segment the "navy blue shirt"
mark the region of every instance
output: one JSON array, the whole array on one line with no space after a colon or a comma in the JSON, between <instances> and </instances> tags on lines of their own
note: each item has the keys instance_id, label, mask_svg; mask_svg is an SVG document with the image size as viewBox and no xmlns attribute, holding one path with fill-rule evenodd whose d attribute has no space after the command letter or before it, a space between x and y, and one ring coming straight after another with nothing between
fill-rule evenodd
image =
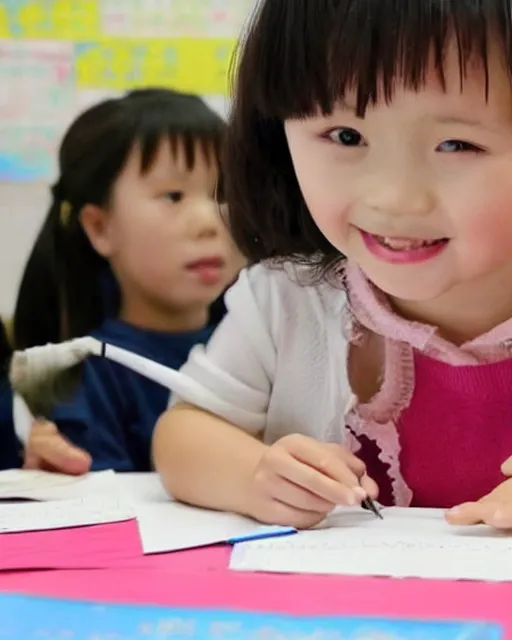
<instances>
[{"instance_id":1,"label":"navy blue shirt","mask_svg":"<svg viewBox=\"0 0 512 640\"><path fill-rule=\"evenodd\" d=\"M2 470L21 466L22 460L21 451L22 447L15 435L13 415L13 398L12 391L8 377L8 365L10 360L11 348L3 322L0 320L0 470Z\"/></svg>"},{"instance_id":2,"label":"navy blue shirt","mask_svg":"<svg viewBox=\"0 0 512 640\"><path fill-rule=\"evenodd\" d=\"M78 446L89 452L93 459L92 470L113 469L117 471L132 471L143 472L151 470L150 454L152 433L158 419L168 406L169 396L168 389L120 365L103 358L91 357L84 364L81 383L72 399L57 406L51 416L62 434ZM107 319L99 330L92 333L94 337L151 359L173 369L178 369L184 364L192 347L209 339L214 327L186 333L161 333L136 328L114 319Z\"/></svg>"},{"instance_id":3,"label":"navy blue shirt","mask_svg":"<svg viewBox=\"0 0 512 640\"><path fill-rule=\"evenodd\" d=\"M0 379L0 470L20 467L22 462L22 457L21 453L22 447L15 434L13 416L13 398L11 386L6 376Z\"/></svg>"}]
</instances>

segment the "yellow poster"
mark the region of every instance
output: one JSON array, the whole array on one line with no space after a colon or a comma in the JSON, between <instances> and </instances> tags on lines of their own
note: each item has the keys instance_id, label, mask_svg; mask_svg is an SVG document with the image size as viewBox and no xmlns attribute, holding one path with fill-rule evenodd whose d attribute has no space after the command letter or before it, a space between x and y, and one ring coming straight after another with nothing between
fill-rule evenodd
<instances>
[{"instance_id":1,"label":"yellow poster","mask_svg":"<svg viewBox=\"0 0 512 640\"><path fill-rule=\"evenodd\" d=\"M19 39L74 40L87 39L99 38L102 30L100 12L101 0L41 0L37 1L13 0L3 0L9 37Z\"/></svg>"},{"instance_id":2,"label":"yellow poster","mask_svg":"<svg viewBox=\"0 0 512 640\"><path fill-rule=\"evenodd\" d=\"M3 98L0 102L2 133L0 137L0 180L48 180L53 170L57 146L65 128L78 112L103 96L143 86L165 86L206 96L222 102L228 91L228 71L238 35L256 0L0 0L0 84Z\"/></svg>"},{"instance_id":3,"label":"yellow poster","mask_svg":"<svg viewBox=\"0 0 512 640\"><path fill-rule=\"evenodd\" d=\"M160 84L198 93L226 94L229 63L237 35L246 19L254 0L4 0L0 5L0 38L27 41L70 41L74 47L74 63L76 67L77 88L112 89L121 90L129 87Z\"/></svg>"},{"instance_id":4,"label":"yellow poster","mask_svg":"<svg viewBox=\"0 0 512 640\"><path fill-rule=\"evenodd\" d=\"M92 89L96 88L122 90L129 87L154 86L158 85L172 87L180 90L209 95L226 94L228 71L235 42L231 39L201 39L177 38L170 40L113 39L94 42L84 42L76 45L76 81L79 88Z\"/></svg>"}]
</instances>

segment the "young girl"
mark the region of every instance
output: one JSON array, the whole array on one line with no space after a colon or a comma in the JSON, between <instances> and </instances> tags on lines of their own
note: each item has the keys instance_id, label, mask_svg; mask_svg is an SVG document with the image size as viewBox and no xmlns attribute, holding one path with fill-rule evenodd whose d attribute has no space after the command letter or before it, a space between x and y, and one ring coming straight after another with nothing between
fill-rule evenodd
<instances>
[{"instance_id":1,"label":"young girl","mask_svg":"<svg viewBox=\"0 0 512 640\"><path fill-rule=\"evenodd\" d=\"M177 369L182 365L193 345L208 340L214 326L209 322L209 306L235 277L235 252L214 198L218 177L219 155L225 128L224 123L199 97L151 88L98 104L81 115L66 133L59 154L60 177L52 189L53 202L30 257L21 286L14 320L15 348L23 348L90 334ZM37 425L32 438L46 437L47 450L59 452L65 443L59 433L91 456L93 469L112 468L123 471L145 471L150 469L150 441L155 422L168 404L168 390L116 364L99 359L86 362L80 385L70 402L58 405L49 416L54 424ZM25 466L42 466L43 461L65 471L52 457L35 450L31 439ZM77 468L85 471L90 462L82 456Z\"/></svg>"},{"instance_id":2,"label":"young girl","mask_svg":"<svg viewBox=\"0 0 512 640\"><path fill-rule=\"evenodd\" d=\"M263 0L244 40L227 150L226 189L235 239L253 262L264 262L245 272L227 297L228 315L206 349L195 348L181 373L196 385L193 397L182 397L160 421L154 437L154 459L169 492L190 503L248 514L262 521L305 527L318 522L337 504L355 504L369 496L387 504L448 508L450 523L485 522L500 528L512 527L512 463L502 464L512 453L512 295L512 19L509 0L378 0Z\"/></svg>"}]
</instances>

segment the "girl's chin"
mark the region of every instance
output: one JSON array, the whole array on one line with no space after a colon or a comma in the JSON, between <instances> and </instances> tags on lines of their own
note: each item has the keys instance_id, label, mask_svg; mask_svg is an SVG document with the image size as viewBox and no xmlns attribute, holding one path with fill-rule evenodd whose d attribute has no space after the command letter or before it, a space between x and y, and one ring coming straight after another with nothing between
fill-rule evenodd
<instances>
[{"instance_id":1,"label":"girl's chin","mask_svg":"<svg viewBox=\"0 0 512 640\"><path fill-rule=\"evenodd\" d=\"M385 278L382 273L370 273L366 273L368 278L375 286L375 287L387 295L391 299L401 300L409 302L425 302L438 298L446 292L447 287L443 287L441 282L436 278L432 283L418 275L414 277L406 277L402 276L398 282L396 278Z\"/></svg>"}]
</instances>

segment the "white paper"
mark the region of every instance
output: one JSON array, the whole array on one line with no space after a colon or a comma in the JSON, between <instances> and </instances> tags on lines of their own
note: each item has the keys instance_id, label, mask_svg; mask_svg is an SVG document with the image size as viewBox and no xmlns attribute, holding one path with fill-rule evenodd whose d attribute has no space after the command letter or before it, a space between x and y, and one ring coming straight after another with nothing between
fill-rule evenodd
<instances>
[{"instance_id":1,"label":"white paper","mask_svg":"<svg viewBox=\"0 0 512 640\"><path fill-rule=\"evenodd\" d=\"M73 476L36 470L26 470L15 469L0 472L0 499L23 499L40 501L61 500L66 500L100 495L113 494L117 495L120 489L115 473L111 471L106 471L91 473L81 476Z\"/></svg>"},{"instance_id":2,"label":"white paper","mask_svg":"<svg viewBox=\"0 0 512 640\"><path fill-rule=\"evenodd\" d=\"M264 528L253 520L234 514L204 510L168 500L168 502L142 503L135 506L137 518L144 554L153 554L200 547L226 542L232 539L261 532Z\"/></svg>"},{"instance_id":3,"label":"white paper","mask_svg":"<svg viewBox=\"0 0 512 640\"><path fill-rule=\"evenodd\" d=\"M300 532L296 535L257 541L236 545L230 564L232 569L244 571L260 571L282 573L302 573L455 579L494 581L512 581L512 536L497 532L483 525L472 527L452 527L445 522L443 510L429 510L392 508L383 510L383 521L360 509L340 509L314 530Z\"/></svg>"},{"instance_id":4,"label":"white paper","mask_svg":"<svg viewBox=\"0 0 512 640\"><path fill-rule=\"evenodd\" d=\"M264 529L255 521L236 515L199 509L175 502L168 497L157 473L135 474L117 474L112 471L97 472L77 477L39 471L13 470L0 473L0 498L6 499L17 498L44 501L38 504L0 504L0 532L41 530L90 525L125 520L136 516L144 554L149 554L166 552L223 543L231 539L252 534L258 534Z\"/></svg>"},{"instance_id":5,"label":"white paper","mask_svg":"<svg viewBox=\"0 0 512 640\"><path fill-rule=\"evenodd\" d=\"M158 473L119 473L114 476L119 490L123 496L132 500L135 505L140 504L168 503L170 499L162 485Z\"/></svg>"},{"instance_id":6,"label":"white paper","mask_svg":"<svg viewBox=\"0 0 512 640\"><path fill-rule=\"evenodd\" d=\"M135 513L130 503L115 495L97 495L77 499L46 502L38 502L0 505L0 533L8 533L50 530L119 522L135 518Z\"/></svg>"},{"instance_id":7,"label":"white paper","mask_svg":"<svg viewBox=\"0 0 512 640\"><path fill-rule=\"evenodd\" d=\"M257 534L266 529L257 522L237 515L200 509L176 502L166 494L157 473L145 474L115 474L122 495L134 505L143 549L145 554L163 553L227 542L232 539L251 534Z\"/></svg>"}]
</instances>

